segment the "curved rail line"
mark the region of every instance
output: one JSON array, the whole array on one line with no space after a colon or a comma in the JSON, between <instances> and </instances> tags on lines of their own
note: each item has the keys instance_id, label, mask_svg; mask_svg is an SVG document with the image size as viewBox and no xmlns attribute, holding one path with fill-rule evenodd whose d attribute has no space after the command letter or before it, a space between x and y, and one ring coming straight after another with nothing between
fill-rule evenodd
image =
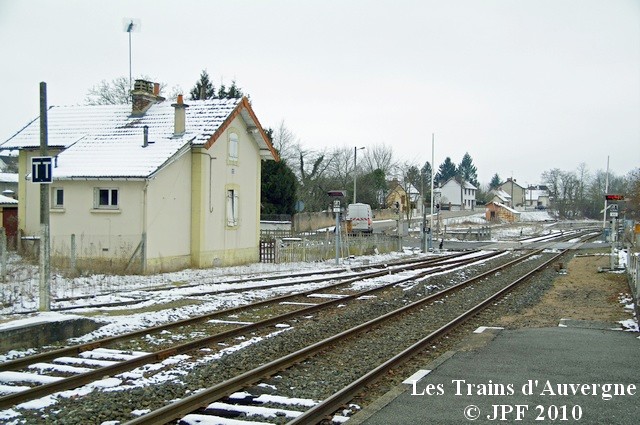
<instances>
[{"instance_id":1,"label":"curved rail line","mask_svg":"<svg viewBox=\"0 0 640 425\"><path fill-rule=\"evenodd\" d=\"M262 305L281 302L286 299L306 295L362 280L412 270L429 269L377 287L283 314L258 322L241 326L237 328L166 349L160 350L154 353L142 353L119 363L110 365L19 392L0 397L0 409L5 408L63 390L77 387L104 377L120 373L179 354L203 347L229 338L313 312L355 299L409 281L419 280L432 273L440 273L467 264L487 259L502 253L497 251L487 254L479 255L464 259L456 258L470 253L469 252L441 258L412 261L412 264L402 265L395 268L364 273L321 288L261 301L245 306L237 307L171 323L93 342L65 348L0 364L0 370L15 370L31 364L69 355L76 354L115 342L147 334L152 331L162 330L235 312ZM515 264L541 251L537 250L467 281L471 282ZM436 297L444 296L450 290L445 290L425 299L431 301Z\"/></svg>"},{"instance_id":2,"label":"curved rail line","mask_svg":"<svg viewBox=\"0 0 640 425\"><path fill-rule=\"evenodd\" d=\"M378 326L386 321L439 299L470 284L502 270L506 267L525 260L525 258L519 258L506 265L500 266L473 278L386 314L342 332L278 359L268 363L204 390L163 407L126 423L125 425L153 425L169 423L199 409L204 408L211 403L255 383L267 377L272 376L309 358L332 346L336 345L345 339L372 329ZM533 253L523 257L528 257L535 254ZM322 418L327 417L323 413Z\"/></svg>"},{"instance_id":3,"label":"curved rail line","mask_svg":"<svg viewBox=\"0 0 640 425\"><path fill-rule=\"evenodd\" d=\"M60 391L78 387L102 378L131 370L138 367L197 349L299 316L305 315L380 291L410 280L418 279L433 273L439 273L457 268L466 264L488 259L500 254L500 252L492 252L486 254L460 259L450 257L443 261L436 262L432 259L393 270L384 270L362 275L321 288L264 300L250 305L233 308L168 324L145 329L88 343L17 359L0 364L0 371L20 369L32 364L77 354L119 341L145 335L152 331L162 330L232 313L293 298L353 283L358 281L409 270L429 269L401 279L372 288L279 315L254 323L242 325L236 328L151 353L139 353L135 356L129 355L125 360L22 391L0 397L0 409L8 407Z\"/></svg>"},{"instance_id":4,"label":"curved rail line","mask_svg":"<svg viewBox=\"0 0 640 425\"><path fill-rule=\"evenodd\" d=\"M538 250L434 294L347 330L237 376L125 423L125 425L152 425L165 424L178 419L192 412L206 407L213 402L299 363L339 343L347 338L372 329L390 319L426 305L485 277L525 260L529 257L542 251ZM445 334L514 288L520 283L539 271L545 268L568 250L564 250L534 269L526 273L489 297L395 356L340 391L301 415L291 423L302 423L307 424L316 423L326 418L350 400L367 384L372 382L390 369L409 358L435 339Z\"/></svg>"}]
</instances>

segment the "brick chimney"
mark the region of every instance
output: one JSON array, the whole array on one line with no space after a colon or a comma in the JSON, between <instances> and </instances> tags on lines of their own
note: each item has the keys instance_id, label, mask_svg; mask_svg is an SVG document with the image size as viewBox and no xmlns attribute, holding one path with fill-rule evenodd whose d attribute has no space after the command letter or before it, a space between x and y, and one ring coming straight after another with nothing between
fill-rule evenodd
<instances>
[{"instance_id":1,"label":"brick chimney","mask_svg":"<svg viewBox=\"0 0 640 425\"><path fill-rule=\"evenodd\" d=\"M171 105L171 106L175 108L174 119L174 136L181 136L185 133L186 129L186 109L189 105L183 103L183 95L181 94L177 96L177 102Z\"/></svg>"},{"instance_id":2,"label":"brick chimney","mask_svg":"<svg viewBox=\"0 0 640 425\"><path fill-rule=\"evenodd\" d=\"M155 103L165 100L163 97L159 96L159 84L139 79L134 82L134 87L131 93L132 99L132 116L143 116L149 108Z\"/></svg>"}]
</instances>

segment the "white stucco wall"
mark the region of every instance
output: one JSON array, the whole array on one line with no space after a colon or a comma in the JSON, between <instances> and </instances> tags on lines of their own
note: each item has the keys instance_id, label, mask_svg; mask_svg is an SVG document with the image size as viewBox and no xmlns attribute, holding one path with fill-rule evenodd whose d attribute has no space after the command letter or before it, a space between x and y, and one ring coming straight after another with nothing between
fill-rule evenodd
<instances>
[{"instance_id":1,"label":"white stucco wall","mask_svg":"<svg viewBox=\"0 0 640 425\"><path fill-rule=\"evenodd\" d=\"M236 118L211 147L206 152L207 160L203 162L202 183L205 195L201 207L203 227L202 260L203 266L207 264L216 265L233 264L257 261L258 255L257 249L259 240L260 164L259 150L251 135L247 133L245 124L241 118ZM238 194L239 221L237 226L228 226L226 219L226 196L229 189L237 190ZM236 133L239 138L237 161L229 161L229 137L230 133Z\"/></svg>"},{"instance_id":2,"label":"white stucco wall","mask_svg":"<svg viewBox=\"0 0 640 425\"><path fill-rule=\"evenodd\" d=\"M191 151L187 151L151 178L148 183L145 209L146 219L141 225L146 229L147 241L147 249L148 271L169 270L190 267L191 191Z\"/></svg>"}]
</instances>

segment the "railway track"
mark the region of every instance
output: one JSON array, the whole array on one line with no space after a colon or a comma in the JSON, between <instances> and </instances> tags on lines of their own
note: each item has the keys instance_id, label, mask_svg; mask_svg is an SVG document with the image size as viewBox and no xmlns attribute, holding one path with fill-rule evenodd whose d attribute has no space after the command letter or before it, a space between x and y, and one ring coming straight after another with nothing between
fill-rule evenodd
<instances>
[{"instance_id":1,"label":"railway track","mask_svg":"<svg viewBox=\"0 0 640 425\"><path fill-rule=\"evenodd\" d=\"M14 388L4 385L0 390L11 393L0 397L0 409L60 391L80 386L104 377L122 373L147 364L161 361L171 356L182 354L289 320L377 293L406 281L431 274L445 272L473 262L483 261L501 254L497 252L480 254L473 252L453 255L441 258L410 262L386 269L352 275L338 282L320 288L269 299L204 315L82 344L67 347L5 362L0 364L0 376L15 382L28 382L41 384L33 387L18 385ZM165 332L171 329L191 326L205 322L206 327L195 334L208 334L180 344L170 343L168 347L152 352L138 351L124 345L138 338ZM376 285L368 290L346 291L353 283L390 275L397 275L409 272L409 276ZM60 370L59 364L73 376L44 376L34 374L34 370ZM270 307L267 317L255 321L255 310ZM318 295L331 298L327 301L310 303L308 299ZM239 316L242 312L251 316L246 320ZM105 348L115 345L123 346L116 349ZM99 366L90 369L85 366Z\"/></svg>"},{"instance_id":2,"label":"railway track","mask_svg":"<svg viewBox=\"0 0 640 425\"><path fill-rule=\"evenodd\" d=\"M0 410L20 403L70 388L74 388L107 376L111 376L186 353L262 329L290 320L297 320L328 308L341 306L350 301L362 300L369 296L410 282L414 286L423 284L430 275L443 273L470 263L486 260L501 253L489 253L465 253L428 261L416 261L393 268L366 272L320 289L325 295L329 287L336 291L341 285L345 287L357 281L374 279L390 275L396 276L391 281L373 288L348 294L334 293L335 299L278 314L257 322L242 322L231 328L197 340L163 349L153 353L103 348L108 345L145 334L165 331L171 327L185 327L187 321L145 330L88 344L72 347L0 364L1 371L29 370L47 370L46 361L67 362L69 377L56 377L50 382L3 396L0 400ZM231 378L238 380L233 384L223 383L216 386L221 393L215 393L214 399L230 395L244 386L299 363L316 352L325 350L327 346L340 344L335 336L326 341L320 341L312 344L301 353L295 352L284 357L289 360L275 360L265 363L262 377ZM464 282L464 285L443 291L410 304L411 308L419 308L460 289L516 263L521 263L542 254L538 251L520 257L506 265ZM399 312L389 312L372 321L356 326L355 334L368 331L393 316L405 314L403 309ZM257 305L280 304L293 297L310 297L314 291L306 291L299 294L289 295L256 303ZM210 320L217 315L237 315L241 309L257 308L253 305L196 318L197 321ZM166 408L183 415L193 410L193 406L180 408L174 403ZM199 399L195 402L199 408L211 403L211 394L206 390L198 393L203 397L209 397L207 403ZM86 371L86 365L91 362L102 367ZM169 416L161 410L156 414L165 422ZM138 419L148 421L157 420L150 414ZM69 360L71 355L79 356L83 359ZM164 422L134 422L130 423L168 423ZM180 416L171 416L170 422ZM51 369L60 369L56 365Z\"/></svg>"},{"instance_id":3,"label":"railway track","mask_svg":"<svg viewBox=\"0 0 640 425\"><path fill-rule=\"evenodd\" d=\"M291 273L280 273L261 275L252 275L229 279L221 277L204 279L194 283L181 284L178 288L182 291L193 289L192 294L196 296L215 295L243 292L251 290L270 289L295 285L325 282L333 276L337 279L350 278L369 271L382 270L400 268L423 261L423 258L411 258L376 264L364 265ZM99 299L105 296L113 295L115 291L106 291L96 294L53 298L51 311L66 311L84 308L98 308L140 304L148 300L148 298L137 298L130 301L85 304L79 306L69 305L65 306L64 303L75 302L90 299ZM117 292L125 295L129 292L156 293L161 292L170 293L176 289L175 285L170 284L141 289ZM459 253L438 257L441 259L454 258L465 253ZM21 311L16 314L28 314L35 313L35 311ZM228 287L233 285L242 285L242 288ZM224 285L225 289L215 288ZM270 284L264 282L276 281ZM437 262L438 258L432 259Z\"/></svg>"},{"instance_id":4,"label":"railway track","mask_svg":"<svg viewBox=\"0 0 640 425\"><path fill-rule=\"evenodd\" d=\"M468 290L470 286L498 273L515 264L521 264L530 257L520 258L506 265L500 266L432 295L428 296L336 334L316 343L241 374L126 423L126 425L152 425L170 423L179 419L181 423L216 423L216 414L223 410L228 411L247 412L251 410L230 402L234 399L239 399L239 391L250 394L260 393L259 385L273 385L267 380L286 371L287 375L305 373L310 373L309 380L322 379L322 375L327 373L327 361L314 357L328 356L327 352L339 352L331 357L340 359L341 367L332 376L351 370L362 370L360 363L363 357L356 354L367 350L366 346L376 339L375 334L392 332L399 327L421 322L432 324L445 322L440 326L426 330L427 336L418 340L396 340L396 346L406 347L376 366L366 365L371 370L303 413L292 410L284 413L290 416L291 423L316 423L329 417L348 403L365 385L369 384L386 372L449 332L458 324L498 298L531 274L553 262L560 254L555 254L507 285L498 284L499 289L491 288L489 297L480 295L481 302L475 302L479 291ZM451 297L465 299L461 304L473 306L462 311L449 308L453 303ZM313 371L313 363L321 364L320 371ZM356 337L367 333L366 339ZM279 386L287 386L287 382L281 382ZM259 417L259 421L266 421L266 417ZM213 415L207 415L209 406ZM467 298L474 293L473 300ZM432 310L439 306L437 313Z\"/></svg>"}]
</instances>

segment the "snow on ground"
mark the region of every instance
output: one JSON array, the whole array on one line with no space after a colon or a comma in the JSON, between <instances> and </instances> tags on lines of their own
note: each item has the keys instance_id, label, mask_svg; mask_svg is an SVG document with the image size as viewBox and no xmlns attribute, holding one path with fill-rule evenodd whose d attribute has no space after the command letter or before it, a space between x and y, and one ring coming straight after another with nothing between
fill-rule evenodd
<instances>
[{"instance_id":1,"label":"snow on ground","mask_svg":"<svg viewBox=\"0 0 640 425\"><path fill-rule=\"evenodd\" d=\"M58 275L51 277L52 309L70 307L75 309L58 312L36 312L39 306L38 293L38 266L21 261L19 256L13 255L9 264L9 281L0 286L0 330L37 323L66 320L86 314L104 313L91 318L106 325L76 342L134 330L139 328L181 319L239 305L288 292L286 288L268 288L273 283L269 280L245 282L239 280L262 275L279 275L290 278L298 290L310 289L323 285L318 283L301 284L301 280L314 278L296 278L294 274L335 269L335 260L313 263L255 264L231 267L206 269L192 269L154 275L131 275L121 276L97 275L68 278ZM346 259L343 265L348 273L349 266L357 266L366 261L373 263L384 263L396 260L412 253L393 253ZM120 306L93 308L92 304L129 302L128 310L144 309L151 310L155 306L167 305L167 309L157 308L153 311L135 314L107 316L103 314L115 311L122 311L124 307ZM227 293L197 295L200 301L180 308L170 308L171 304L204 292L240 289L256 288L243 294ZM56 302L57 298L77 297L68 301ZM167 288L162 291L150 291L158 288Z\"/></svg>"},{"instance_id":2,"label":"snow on ground","mask_svg":"<svg viewBox=\"0 0 640 425\"><path fill-rule=\"evenodd\" d=\"M52 280L52 299L82 297L54 303L57 307L78 307L74 310L59 312L32 312L38 309L38 269L36 265L27 264L14 254L9 261L9 281L0 286L0 331L16 327L77 318L87 314L102 325L98 330L69 341L78 343L181 319L243 304L288 292L287 288L270 288L271 281L236 282L240 279L264 275L288 275L300 291L323 286L317 283L299 283L305 278L295 277L295 273L336 269L335 260L314 263L256 264L232 267L207 269L192 269L149 276L132 275L124 276L95 275L71 278L55 275ZM63 392L21 405L22 408L38 409L56 403L57 397L73 397L90 392L97 388L103 391L119 391L178 379L198 363L210 361L229 353L290 330L289 326L277 325L272 333L262 338L237 339L237 343L197 360L185 355L171 357L155 365L149 365L76 389ZM551 218L545 210L524 215L528 221L492 228L492 239L503 240L551 232ZM344 260L342 266L349 272L349 267L368 263L387 263L415 253L412 249L404 252L361 257ZM101 357L99 350L91 358L77 359L75 366L52 366L69 370L112 361ZM445 221L446 225L468 227L472 223L485 224L483 213ZM294 418L295 412L280 408L277 412L254 407L245 414L282 414ZM17 351L13 350L0 356L0 362L33 353L33 349ZM21 416L15 409L0 411L0 421L19 420ZM254 289L241 293L201 294L207 292L241 288L246 289L250 286ZM280 404L314 405L315 400L278 400ZM196 295L200 302L173 308L172 304ZM91 304L124 302L133 302L126 307L119 306L94 308ZM627 328L638 330L637 322L631 319L622 324ZM35 366L33 376L39 370L53 367L49 364ZM0 392L5 386L2 382L12 377L0 374ZM193 415L187 423L201 423L202 418ZM364 281L358 284L362 288L379 283ZM621 303L632 306L628 298L621 298ZM246 423L225 419L224 424ZM627 260L625 254L620 253L620 264ZM119 353L104 353L112 358ZM129 314L121 314L124 309L131 310ZM163 287L164 291L150 291ZM117 310L119 315L108 315ZM29 378L31 374L24 374L23 378Z\"/></svg>"}]
</instances>

